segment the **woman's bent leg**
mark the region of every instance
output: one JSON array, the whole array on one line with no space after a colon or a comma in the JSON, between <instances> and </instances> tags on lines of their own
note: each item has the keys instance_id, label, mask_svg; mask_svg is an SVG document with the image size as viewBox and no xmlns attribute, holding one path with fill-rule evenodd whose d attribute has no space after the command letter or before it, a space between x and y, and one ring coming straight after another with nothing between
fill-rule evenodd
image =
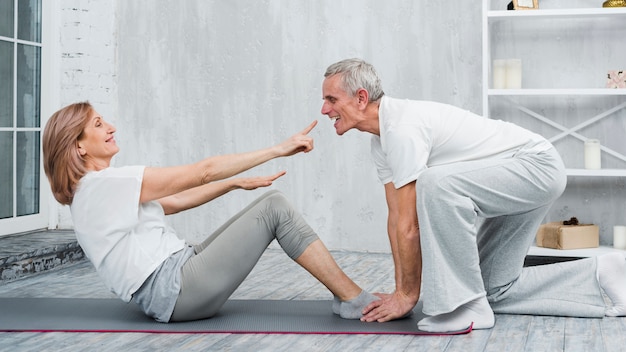
<instances>
[{"instance_id":1,"label":"woman's bent leg","mask_svg":"<svg viewBox=\"0 0 626 352\"><path fill-rule=\"evenodd\" d=\"M281 194L275 191L271 191L260 197L232 218L202 243L196 246L196 255L189 259L182 269L181 290L171 320L178 321L201 319L213 316L221 307L251 271L269 244L275 237L274 229L266 224L264 217L272 213L271 202L272 197Z\"/></svg>"},{"instance_id":2,"label":"woman's bent leg","mask_svg":"<svg viewBox=\"0 0 626 352\"><path fill-rule=\"evenodd\" d=\"M321 241L300 215L279 192L273 191L265 194L232 218L206 240L195 248L197 254L186 263L182 270L181 290L171 320L175 321L199 319L210 317L216 313L251 271L271 241L276 238L286 254L307 270L332 292L343 301L353 300L350 304L344 304L345 317L353 315L360 317L360 311L367 304L377 298L361 290L339 267ZM367 295L366 303L359 303L357 308L354 303L362 300Z\"/></svg>"}]
</instances>

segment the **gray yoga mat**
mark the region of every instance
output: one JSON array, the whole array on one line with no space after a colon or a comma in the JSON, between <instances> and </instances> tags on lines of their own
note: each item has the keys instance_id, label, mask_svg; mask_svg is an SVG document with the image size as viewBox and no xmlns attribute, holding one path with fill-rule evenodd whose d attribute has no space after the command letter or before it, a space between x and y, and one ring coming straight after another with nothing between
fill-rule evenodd
<instances>
[{"instance_id":1,"label":"gray yoga mat","mask_svg":"<svg viewBox=\"0 0 626 352\"><path fill-rule=\"evenodd\" d=\"M332 313L330 300L229 300L215 317L198 321L167 323L159 323L144 315L133 302L128 304L116 299L40 298L0 298L0 331L29 331L46 332L53 331L76 332L138 332L161 333L252 333L275 334L392 334L415 335L440 335L417 330L417 321L423 317L420 313L414 313L411 317L384 323L367 323L356 320L345 320ZM445 335L463 334L470 332L471 328L465 330L447 333ZM422 311L416 306L416 312Z\"/></svg>"}]
</instances>

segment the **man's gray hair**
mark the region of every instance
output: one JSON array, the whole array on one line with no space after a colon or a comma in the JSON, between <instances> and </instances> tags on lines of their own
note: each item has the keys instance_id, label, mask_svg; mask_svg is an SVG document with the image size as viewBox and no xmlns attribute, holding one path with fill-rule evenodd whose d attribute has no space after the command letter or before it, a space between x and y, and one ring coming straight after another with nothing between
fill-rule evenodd
<instances>
[{"instance_id":1,"label":"man's gray hair","mask_svg":"<svg viewBox=\"0 0 626 352\"><path fill-rule=\"evenodd\" d=\"M374 67L370 64L361 59L355 58L351 59L346 59L333 64L328 67L324 75L325 78L338 74L340 75L342 83L342 88L349 94L353 96L356 94L357 90L362 88L368 91L369 95L369 102L375 102L381 99L384 94L382 87L381 81Z\"/></svg>"}]
</instances>

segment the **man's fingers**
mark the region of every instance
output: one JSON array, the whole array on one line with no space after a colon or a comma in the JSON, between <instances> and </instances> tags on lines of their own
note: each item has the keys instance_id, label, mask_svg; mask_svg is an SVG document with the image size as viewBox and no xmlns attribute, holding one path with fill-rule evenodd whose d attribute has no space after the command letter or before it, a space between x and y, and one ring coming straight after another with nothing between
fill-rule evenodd
<instances>
[{"instance_id":1,"label":"man's fingers","mask_svg":"<svg viewBox=\"0 0 626 352\"><path fill-rule=\"evenodd\" d=\"M365 307L363 314L367 314L373 310L381 306L382 302L382 300L375 300Z\"/></svg>"},{"instance_id":2,"label":"man's fingers","mask_svg":"<svg viewBox=\"0 0 626 352\"><path fill-rule=\"evenodd\" d=\"M361 320L367 322L372 322L376 321L380 322L385 321L384 319L386 318L388 314L382 311L380 307L378 307L371 311L367 314L363 316Z\"/></svg>"}]
</instances>

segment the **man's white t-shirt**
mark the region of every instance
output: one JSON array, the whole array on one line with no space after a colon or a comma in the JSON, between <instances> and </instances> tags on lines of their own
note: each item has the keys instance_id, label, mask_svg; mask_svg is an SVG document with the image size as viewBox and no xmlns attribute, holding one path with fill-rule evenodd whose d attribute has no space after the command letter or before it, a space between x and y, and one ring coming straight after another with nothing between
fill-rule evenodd
<instances>
[{"instance_id":1,"label":"man's white t-shirt","mask_svg":"<svg viewBox=\"0 0 626 352\"><path fill-rule=\"evenodd\" d=\"M552 148L551 144L543 137L514 124L505 121L489 119L451 105L428 101L420 101L397 99L384 96L381 100L379 108L379 116L380 136L374 135L371 141L371 152L378 171L378 176L383 184L393 182L395 188L399 188L417 179L422 171L430 167L460 162L493 158L506 158L520 152L529 153L538 153Z\"/></svg>"},{"instance_id":2,"label":"man's white t-shirt","mask_svg":"<svg viewBox=\"0 0 626 352\"><path fill-rule=\"evenodd\" d=\"M171 228L166 226L163 208L156 200L140 204L140 194L145 166L128 166L117 168L110 167L100 171L87 173L80 181L70 208L78 242L107 286L125 302L129 302L133 294L152 273L160 265L172 254L180 250L185 246L185 242L177 237Z\"/></svg>"}]
</instances>

